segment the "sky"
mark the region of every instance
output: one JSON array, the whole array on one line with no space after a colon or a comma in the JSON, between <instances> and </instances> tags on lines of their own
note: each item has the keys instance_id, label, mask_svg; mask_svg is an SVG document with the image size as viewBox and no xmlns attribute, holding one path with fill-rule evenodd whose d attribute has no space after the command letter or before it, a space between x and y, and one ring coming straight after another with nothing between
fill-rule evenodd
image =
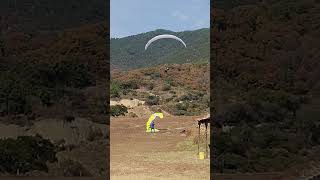
<instances>
[{"instance_id":1,"label":"sky","mask_svg":"<svg viewBox=\"0 0 320 180\"><path fill-rule=\"evenodd\" d=\"M159 29L164 29L174 31L179 31L192 30L210 27L210 0L111 0L111 20L110 24L111 36L113 38L119 38L142 33Z\"/></svg>"}]
</instances>

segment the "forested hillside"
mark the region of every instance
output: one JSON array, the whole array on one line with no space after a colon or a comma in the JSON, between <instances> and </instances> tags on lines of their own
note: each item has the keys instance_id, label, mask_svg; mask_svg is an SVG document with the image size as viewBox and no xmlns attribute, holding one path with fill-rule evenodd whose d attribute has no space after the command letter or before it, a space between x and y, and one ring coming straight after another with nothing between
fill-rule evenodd
<instances>
[{"instance_id":1,"label":"forested hillside","mask_svg":"<svg viewBox=\"0 0 320 180\"><path fill-rule=\"evenodd\" d=\"M110 51L111 55L111 69L117 68L118 69L131 69L154 66L164 64L171 64L176 63L180 64L185 63L190 63L209 62L209 58L210 36L209 29L201 29L193 31L175 32L164 30L159 29L154 31L149 32L118 39L111 39L111 47ZM187 45L186 49L181 43L171 39L167 40L160 40L151 44L151 46L145 52L144 48L145 44L153 37L162 34L172 34L177 36L183 40Z\"/></svg>"},{"instance_id":2,"label":"forested hillside","mask_svg":"<svg viewBox=\"0 0 320 180\"><path fill-rule=\"evenodd\" d=\"M35 114L46 117L63 116L64 113L77 112L85 116L96 113L89 112L96 108L98 102L100 109L96 114L101 112L106 116L106 111L103 97L99 97L100 101L88 100L96 98L95 96L99 94L105 96L106 80L109 74L106 59L107 55L105 49L106 26L99 24L93 24L69 30L49 34L46 38L40 35L31 36L27 33L23 32L8 32L2 39L2 46L3 52L0 57L1 59L0 66L1 72L0 77L1 81L0 88L0 113L3 118L9 115L25 114L26 115ZM90 96L86 96L86 89L90 87L95 87ZM54 110L56 113L47 113ZM88 99L85 103L84 99ZM97 92L104 92L102 94Z\"/></svg>"},{"instance_id":3,"label":"forested hillside","mask_svg":"<svg viewBox=\"0 0 320 180\"><path fill-rule=\"evenodd\" d=\"M295 1L283 0L281 1L264 1L260 3L240 5L233 7L217 9L217 17L211 19L214 26L211 31L212 37L212 47L213 58L211 62L214 66L214 79L211 79L212 85L213 104L215 115L223 119L225 128L222 132L216 134L214 144L216 156L220 156L215 165L218 169L222 168L221 164L223 159L225 172L254 172L283 171L289 168L317 159L320 148L319 138L320 124L319 92L320 62L319 46L320 38L320 18L319 14L320 8L319 1L305 1L301 0Z\"/></svg>"},{"instance_id":4,"label":"forested hillside","mask_svg":"<svg viewBox=\"0 0 320 180\"><path fill-rule=\"evenodd\" d=\"M99 22L104 21L107 16L107 1L95 0L66 0L53 0L6 0L4 1L0 1L0 29L3 31L22 31L26 32L39 31L52 31L57 30L84 25L90 23L95 23Z\"/></svg>"}]
</instances>

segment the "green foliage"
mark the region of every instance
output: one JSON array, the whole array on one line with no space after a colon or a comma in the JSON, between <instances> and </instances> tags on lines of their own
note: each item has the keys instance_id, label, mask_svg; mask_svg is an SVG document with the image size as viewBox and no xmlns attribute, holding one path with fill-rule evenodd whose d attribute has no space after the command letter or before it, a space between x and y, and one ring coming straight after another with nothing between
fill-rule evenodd
<instances>
[{"instance_id":1,"label":"green foliage","mask_svg":"<svg viewBox=\"0 0 320 180\"><path fill-rule=\"evenodd\" d=\"M51 101L52 97L50 96L52 96L48 91L41 89L39 93L39 97L41 101L44 106L50 106L52 103L52 99Z\"/></svg>"},{"instance_id":2,"label":"green foliage","mask_svg":"<svg viewBox=\"0 0 320 180\"><path fill-rule=\"evenodd\" d=\"M70 87L81 88L93 85L90 81L90 76L88 66L79 62L77 59L67 60L57 63L53 66L51 70L52 70L55 76L55 80L56 84L65 84L65 85Z\"/></svg>"},{"instance_id":3,"label":"green foliage","mask_svg":"<svg viewBox=\"0 0 320 180\"><path fill-rule=\"evenodd\" d=\"M34 136L20 136L16 139L9 138L0 140L0 161L2 162L0 165L0 172L5 173L9 173L15 175L18 170L21 174L34 170L44 171L48 172L47 162L52 162L56 161L56 148L48 139L44 139L39 135Z\"/></svg>"},{"instance_id":4,"label":"green foliage","mask_svg":"<svg viewBox=\"0 0 320 180\"><path fill-rule=\"evenodd\" d=\"M151 106L154 105L158 105L160 101L160 98L157 96L148 96L147 101L146 99L146 104Z\"/></svg>"},{"instance_id":5,"label":"green foliage","mask_svg":"<svg viewBox=\"0 0 320 180\"><path fill-rule=\"evenodd\" d=\"M63 160L60 164L60 167L62 167L64 171L64 176L67 177L73 177L88 176L92 176L90 172L86 169L83 166L80 162L69 159L65 159L67 160Z\"/></svg>"},{"instance_id":6,"label":"green foliage","mask_svg":"<svg viewBox=\"0 0 320 180\"><path fill-rule=\"evenodd\" d=\"M167 91L171 90L171 85L167 83L165 83L162 88L163 91Z\"/></svg>"},{"instance_id":7,"label":"green foliage","mask_svg":"<svg viewBox=\"0 0 320 180\"><path fill-rule=\"evenodd\" d=\"M0 3L1 11L5 13L11 14L18 22L22 22L16 24L16 28L22 31L38 31L59 30L82 25L99 21L103 21L107 14L101 7L106 7L107 3L103 1L95 0L89 2L85 0L71 0L66 2L62 1L51 1L45 0L40 2L38 1L32 1L32 5L33 9L31 14L30 6L25 4L21 1L17 1L14 5L13 1L6 2L2 1ZM25 21L25 19L32 19L35 21ZM13 15L14 12L18 12L18 14Z\"/></svg>"},{"instance_id":8,"label":"green foliage","mask_svg":"<svg viewBox=\"0 0 320 180\"><path fill-rule=\"evenodd\" d=\"M88 134L87 140L88 139L90 141L98 140L99 139L103 137L103 134L101 130L97 128L91 127L90 128Z\"/></svg>"},{"instance_id":9,"label":"green foliage","mask_svg":"<svg viewBox=\"0 0 320 180\"><path fill-rule=\"evenodd\" d=\"M170 31L161 29L128 37L120 38L118 39L112 38L110 43L111 59L111 66L121 67L121 69L130 69L147 67L151 67L162 64L169 64L176 63L180 64L190 62L192 63L202 61L209 62L209 38L209 29L206 28L193 31L175 32ZM149 47L148 51L144 51L144 46L146 42L150 39L155 36L163 33L167 33L171 34L176 35L184 40L187 44L188 48L184 48L180 43L173 40L163 41L159 41L154 43ZM154 79L158 78L161 75L155 73L153 74L148 72L145 74L149 74Z\"/></svg>"},{"instance_id":10,"label":"green foliage","mask_svg":"<svg viewBox=\"0 0 320 180\"><path fill-rule=\"evenodd\" d=\"M39 98L44 106L46 107L58 102L60 98L68 96L67 93L74 94L73 89L79 89L94 85L91 81L92 78L88 66L74 59L70 59L68 60L63 60L56 63L20 64L16 64L14 68L9 68L0 74L0 102L1 106L6 107L5 111L9 114L27 114L31 112L31 99L35 97Z\"/></svg>"},{"instance_id":11,"label":"green foliage","mask_svg":"<svg viewBox=\"0 0 320 180\"><path fill-rule=\"evenodd\" d=\"M122 105L114 105L116 106L111 106L110 108L111 116L124 116L127 112L128 114L127 107L123 105Z\"/></svg>"},{"instance_id":12,"label":"green foliage","mask_svg":"<svg viewBox=\"0 0 320 180\"><path fill-rule=\"evenodd\" d=\"M139 88L139 84L136 80L122 81L117 80L113 80L111 81L110 90L110 97L114 98L118 97L119 98L122 94L125 95L132 91L132 90L137 89Z\"/></svg>"},{"instance_id":13,"label":"green foliage","mask_svg":"<svg viewBox=\"0 0 320 180\"><path fill-rule=\"evenodd\" d=\"M303 104L307 102L304 98L282 90L261 89L249 92L242 102L237 102L226 104L222 113L225 126L232 126L232 130L224 132L215 138L215 150L220 155L225 154L224 160L225 164L224 168L238 172L255 172L278 171L282 171L304 158L308 158L308 151L300 152L304 147L310 147L320 144L316 139L318 127L316 122L305 119L299 120L295 114Z\"/></svg>"},{"instance_id":14,"label":"green foliage","mask_svg":"<svg viewBox=\"0 0 320 180\"><path fill-rule=\"evenodd\" d=\"M176 86L176 84L172 78L166 78L165 80L165 84L167 84L171 86Z\"/></svg>"},{"instance_id":15,"label":"green foliage","mask_svg":"<svg viewBox=\"0 0 320 180\"><path fill-rule=\"evenodd\" d=\"M204 93L200 91L193 91L189 93L184 95L179 98L180 101L196 101L201 100L204 95Z\"/></svg>"},{"instance_id":16,"label":"green foliage","mask_svg":"<svg viewBox=\"0 0 320 180\"><path fill-rule=\"evenodd\" d=\"M154 88L154 84L153 83L149 83L147 86L148 90L152 90Z\"/></svg>"},{"instance_id":17,"label":"green foliage","mask_svg":"<svg viewBox=\"0 0 320 180\"><path fill-rule=\"evenodd\" d=\"M216 6L220 9L230 9L238 6L247 5L253 5L257 3L258 2L260 1L254 0L235 0L229 1L221 0L217 0L215 4L216 4Z\"/></svg>"},{"instance_id":18,"label":"green foliage","mask_svg":"<svg viewBox=\"0 0 320 180\"><path fill-rule=\"evenodd\" d=\"M188 108L189 104L187 103L179 103L177 104L176 105L174 110L174 114L178 116L189 115L190 113L188 112Z\"/></svg>"},{"instance_id":19,"label":"green foliage","mask_svg":"<svg viewBox=\"0 0 320 180\"><path fill-rule=\"evenodd\" d=\"M12 72L8 71L6 72L2 72L0 75L0 104L3 104L3 106L7 106L5 111L10 114L12 113L14 114L18 114L22 113L26 114L31 112L30 111L31 105L29 101L28 96L30 93L29 85L22 79L22 75Z\"/></svg>"},{"instance_id":20,"label":"green foliage","mask_svg":"<svg viewBox=\"0 0 320 180\"><path fill-rule=\"evenodd\" d=\"M110 96L113 97L120 97L121 91L120 83L116 81L111 81L110 88Z\"/></svg>"},{"instance_id":21,"label":"green foliage","mask_svg":"<svg viewBox=\"0 0 320 180\"><path fill-rule=\"evenodd\" d=\"M126 81L121 83L121 85L120 85L122 89L126 90L131 89L138 89L139 87L138 82L135 80L129 80L131 81Z\"/></svg>"},{"instance_id":22,"label":"green foliage","mask_svg":"<svg viewBox=\"0 0 320 180\"><path fill-rule=\"evenodd\" d=\"M161 77L161 74L156 72L157 73L154 73L150 74L151 78L153 79L157 79Z\"/></svg>"}]
</instances>

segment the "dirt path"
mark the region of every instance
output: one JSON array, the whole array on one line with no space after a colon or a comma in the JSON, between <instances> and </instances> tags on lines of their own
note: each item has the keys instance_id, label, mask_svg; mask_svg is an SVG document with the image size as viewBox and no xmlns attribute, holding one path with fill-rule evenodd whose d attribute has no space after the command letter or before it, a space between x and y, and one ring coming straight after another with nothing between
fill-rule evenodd
<instances>
[{"instance_id":1,"label":"dirt path","mask_svg":"<svg viewBox=\"0 0 320 180\"><path fill-rule=\"evenodd\" d=\"M157 121L156 122L156 128L161 130L159 133L150 134L145 132L145 127L146 119L132 118L119 118L111 119L110 135L111 141L110 152L111 178L112 180L139 179L146 179L150 180L155 179L202 179L204 180L209 179L209 159L205 160L198 160L197 149L185 150L178 148L180 144L189 141L196 135L197 129L196 117L168 117ZM183 130L190 131L190 136L180 132Z\"/></svg>"}]
</instances>

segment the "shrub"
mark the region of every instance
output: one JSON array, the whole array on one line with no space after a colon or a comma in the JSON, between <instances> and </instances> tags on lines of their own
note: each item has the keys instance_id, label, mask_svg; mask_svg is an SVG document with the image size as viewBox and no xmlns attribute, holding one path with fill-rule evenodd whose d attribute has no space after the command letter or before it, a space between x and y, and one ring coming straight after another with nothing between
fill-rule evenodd
<instances>
[{"instance_id":1,"label":"shrub","mask_svg":"<svg viewBox=\"0 0 320 180\"><path fill-rule=\"evenodd\" d=\"M45 90L41 90L39 94L39 99L40 97L41 102L44 106L48 106L52 105L51 100L51 96L49 92Z\"/></svg>"},{"instance_id":2,"label":"shrub","mask_svg":"<svg viewBox=\"0 0 320 180\"><path fill-rule=\"evenodd\" d=\"M171 85L167 83L163 85L162 89L163 91L167 91L171 90Z\"/></svg>"},{"instance_id":3,"label":"shrub","mask_svg":"<svg viewBox=\"0 0 320 180\"><path fill-rule=\"evenodd\" d=\"M88 134L87 140L90 141L98 140L99 139L103 137L103 134L101 130L97 128L93 127L90 127Z\"/></svg>"},{"instance_id":4,"label":"shrub","mask_svg":"<svg viewBox=\"0 0 320 180\"><path fill-rule=\"evenodd\" d=\"M127 112L128 114L127 107L123 105L114 105L116 106L112 106L110 107L111 115L112 116L124 116Z\"/></svg>"},{"instance_id":5,"label":"shrub","mask_svg":"<svg viewBox=\"0 0 320 180\"><path fill-rule=\"evenodd\" d=\"M151 75L152 79L157 79L161 77L161 74L159 73L152 73Z\"/></svg>"},{"instance_id":6,"label":"shrub","mask_svg":"<svg viewBox=\"0 0 320 180\"><path fill-rule=\"evenodd\" d=\"M147 85L147 89L149 90L152 90L154 87L154 85L155 84L151 83Z\"/></svg>"},{"instance_id":7,"label":"shrub","mask_svg":"<svg viewBox=\"0 0 320 180\"><path fill-rule=\"evenodd\" d=\"M15 174L19 171L19 173L24 174L31 171L36 170L48 172L47 162L55 162L56 160L57 147L47 139L43 139L39 134L35 136L20 136L15 139L10 138L6 139L0 139L0 172L4 173Z\"/></svg>"},{"instance_id":8,"label":"shrub","mask_svg":"<svg viewBox=\"0 0 320 180\"><path fill-rule=\"evenodd\" d=\"M171 86L175 86L174 80L171 78L166 78L165 80L165 84L167 84Z\"/></svg>"},{"instance_id":9,"label":"shrub","mask_svg":"<svg viewBox=\"0 0 320 180\"><path fill-rule=\"evenodd\" d=\"M131 112L129 113L129 117L133 118L138 117L135 113Z\"/></svg>"},{"instance_id":10,"label":"shrub","mask_svg":"<svg viewBox=\"0 0 320 180\"><path fill-rule=\"evenodd\" d=\"M176 110L174 113L174 115L179 116L188 115L188 112L185 110Z\"/></svg>"},{"instance_id":11,"label":"shrub","mask_svg":"<svg viewBox=\"0 0 320 180\"><path fill-rule=\"evenodd\" d=\"M50 70L54 73L55 77L54 79L56 80L58 84L64 84L70 87L81 88L89 86L94 84L90 81L89 67L86 65L80 62L76 59L74 59L68 60L70 59L56 63Z\"/></svg>"},{"instance_id":12,"label":"shrub","mask_svg":"<svg viewBox=\"0 0 320 180\"><path fill-rule=\"evenodd\" d=\"M88 170L83 167L81 163L70 159L66 159L68 160L64 160L60 163L60 167L62 167L64 171L63 172L64 176L69 177L89 176L92 176L90 172Z\"/></svg>"},{"instance_id":13,"label":"shrub","mask_svg":"<svg viewBox=\"0 0 320 180\"><path fill-rule=\"evenodd\" d=\"M154 105L158 105L160 100L161 99L157 96L148 96L148 99L146 100L146 104L151 106Z\"/></svg>"},{"instance_id":14,"label":"shrub","mask_svg":"<svg viewBox=\"0 0 320 180\"><path fill-rule=\"evenodd\" d=\"M138 83L137 81L133 80L130 81L122 82L120 86L121 86L121 88L125 90L132 89L138 89L139 88Z\"/></svg>"},{"instance_id":15,"label":"shrub","mask_svg":"<svg viewBox=\"0 0 320 180\"><path fill-rule=\"evenodd\" d=\"M246 166L247 159L239 155L230 153L228 153L224 155L224 167L227 169L241 169L241 168Z\"/></svg>"},{"instance_id":16,"label":"shrub","mask_svg":"<svg viewBox=\"0 0 320 180\"><path fill-rule=\"evenodd\" d=\"M139 87L138 82L134 80L132 80L130 81L123 82L119 81L111 81L110 92L110 97L115 98L120 97L121 94L123 94L125 95L132 91L134 89L138 89Z\"/></svg>"},{"instance_id":17,"label":"shrub","mask_svg":"<svg viewBox=\"0 0 320 180\"><path fill-rule=\"evenodd\" d=\"M115 81L111 81L110 90L110 95L112 98L119 97L120 97L121 90L120 85L119 83Z\"/></svg>"},{"instance_id":18,"label":"shrub","mask_svg":"<svg viewBox=\"0 0 320 180\"><path fill-rule=\"evenodd\" d=\"M184 102L182 103L180 103L176 104L176 109L179 110L187 111L189 106L190 105Z\"/></svg>"},{"instance_id":19,"label":"shrub","mask_svg":"<svg viewBox=\"0 0 320 180\"><path fill-rule=\"evenodd\" d=\"M202 99L204 97L204 93L199 91L195 91L190 93L189 93L185 95L183 95L178 99L181 101L196 101Z\"/></svg>"}]
</instances>

